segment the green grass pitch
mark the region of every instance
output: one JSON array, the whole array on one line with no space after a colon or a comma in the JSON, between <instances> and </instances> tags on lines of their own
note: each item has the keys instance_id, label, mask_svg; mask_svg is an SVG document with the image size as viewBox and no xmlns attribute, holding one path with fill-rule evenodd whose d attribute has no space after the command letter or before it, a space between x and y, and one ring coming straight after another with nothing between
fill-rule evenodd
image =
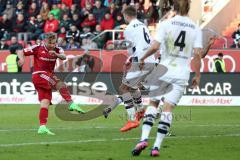
<instances>
[{"instance_id":1,"label":"green grass pitch","mask_svg":"<svg viewBox=\"0 0 240 160\"><path fill-rule=\"evenodd\" d=\"M108 119L100 118L84 122L70 122L62 121L55 116L53 107L51 108L48 122L48 126L52 131L56 133L56 136L40 136L36 134L38 126L38 117L39 105L0 105L0 160L92 160L141 160L152 159L149 155L151 147L147 148L139 157L131 157L131 151L140 137L141 127L126 133L120 133L119 128L123 125L126 120L123 107L118 107ZM160 157L154 159L169 160L236 160L240 160L240 108L236 107L177 107L174 113L175 114L171 132L177 136L167 137L164 142L160 153ZM150 147L153 143L153 139L156 134L156 126L151 133Z\"/></svg>"}]
</instances>

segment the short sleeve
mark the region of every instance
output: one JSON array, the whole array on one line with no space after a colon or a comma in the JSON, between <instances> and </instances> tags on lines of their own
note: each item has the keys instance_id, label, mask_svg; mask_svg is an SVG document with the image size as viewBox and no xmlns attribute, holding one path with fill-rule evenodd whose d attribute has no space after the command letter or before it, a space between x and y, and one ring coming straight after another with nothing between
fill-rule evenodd
<instances>
[{"instance_id":1,"label":"short sleeve","mask_svg":"<svg viewBox=\"0 0 240 160\"><path fill-rule=\"evenodd\" d=\"M157 33L155 39L157 41L160 43L163 43L165 35L165 27L166 23L164 22L162 22L162 24L161 22L157 31Z\"/></svg>"},{"instance_id":2,"label":"short sleeve","mask_svg":"<svg viewBox=\"0 0 240 160\"><path fill-rule=\"evenodd\" d=\"M39 45L34 45L27 48L24 48L23 51L24 55L27 56L34 55L38 52L37 51Z\"/></svg>"},{"instance_id":3,"label":"short sleeve","mask_svg":"<svg viewBox=\"0 0 240 160\"><path fill-rule=\"evenodd\" d=\"M199 27L198 29L197 27L196 33L196 37L193 48L203 48L202 39L202 32Z\"/></svg>"}]
</instances>

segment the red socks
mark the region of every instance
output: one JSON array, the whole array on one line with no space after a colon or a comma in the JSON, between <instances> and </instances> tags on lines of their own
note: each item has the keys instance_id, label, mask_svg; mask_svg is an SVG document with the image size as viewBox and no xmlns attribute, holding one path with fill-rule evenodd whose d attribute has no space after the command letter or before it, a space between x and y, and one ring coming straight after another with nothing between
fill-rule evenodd
<instances>
[{"instance_id":1,"label":"red socks","mask_svg":"<svg viewBox=\"0 0 240 160\"><path fill-rule=\"evenodd\" d=\"M41 108L40 110L39 117L40 125L46 125L48 116L48 109L46 108Z\"/></svg>"},{"instance_id":2,"label":"red socks","mask_svg":"<svg viewBox=\"0 0 240 160\"><path fill-rule=\"evenodd\" d=\"M61 95L65 100L65 101L69 103L72 102L72 99L69 91L67 87L66 86L62 86L59 90L59 91Z\"/></svg>"}]
</instances>

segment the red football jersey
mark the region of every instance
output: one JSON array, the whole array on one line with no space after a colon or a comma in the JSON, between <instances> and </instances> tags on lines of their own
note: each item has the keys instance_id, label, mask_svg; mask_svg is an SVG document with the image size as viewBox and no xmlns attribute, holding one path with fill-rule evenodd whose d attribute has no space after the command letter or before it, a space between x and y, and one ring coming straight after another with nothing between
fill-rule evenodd
<instances>
[{"instance_id":1,"label":"red football jersey","mask_svg":"<svg viewBox=\"0 0 240 160\"><path fill-rule=\"evenodd\" d=\"M34 45L30 47L24 49L23 51L25 56L28 56L33 55L34 57L34 72L45 71L43 72L53 73L57 58L55 55L51 55L49 54L49 50L46 48L44 44L40 44L42 45ZM64 53L64 50L62 48L58 47L56 47L54 51L58 54L63 53Z\"/></svg>"}]
</instances>

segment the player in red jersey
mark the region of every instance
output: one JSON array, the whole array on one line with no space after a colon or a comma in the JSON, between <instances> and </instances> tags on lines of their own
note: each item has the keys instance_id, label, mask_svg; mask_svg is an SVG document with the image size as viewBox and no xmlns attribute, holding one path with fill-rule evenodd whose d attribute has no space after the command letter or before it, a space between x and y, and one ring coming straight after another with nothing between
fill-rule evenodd
<instances>
[{"instance_id":1,"label":"player in red jersey","mask_svg":"<svg viewBox=\"0 0 240 160\"><path fill-rule=\"evenodd\" d=\"M24 62L24 57L32 55L34 56L34 70L32 74L32 81L38 94L38 98L40 102L40 111L39 116L40 126L38 130L38 134L43 134L54 135L54 133L49 130L46 126L48 115L48 108L51 102L52 96L52 89L58 90L61 95L69 105L69 110L76 111L81 113L85 113L80 106L74 103L72 99L69 91L65 83L60 80L54 73L54 69L57 59L65 60L66 57L62 48L56 46L57 37L55 33L46 33L44 43L40 45L34 45L28 48L24 49L22 54L19 55L20 62L21 66Z\"/></svg>"}]
</instances>

